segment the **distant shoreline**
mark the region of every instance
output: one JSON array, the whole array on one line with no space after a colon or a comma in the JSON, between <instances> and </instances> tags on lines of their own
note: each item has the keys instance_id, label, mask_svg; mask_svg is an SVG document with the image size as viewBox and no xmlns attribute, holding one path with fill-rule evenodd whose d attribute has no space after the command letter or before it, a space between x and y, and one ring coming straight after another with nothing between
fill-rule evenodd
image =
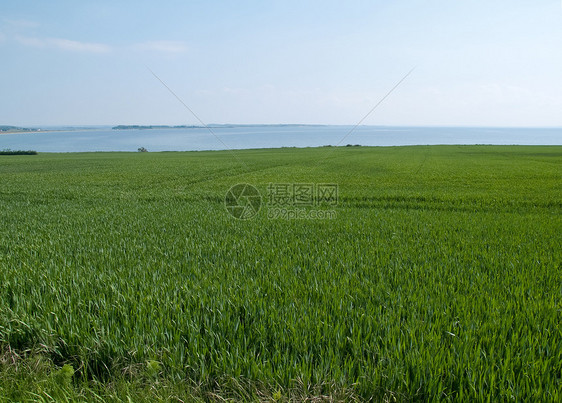
<instances>
[{"instance_id":1,"label":"distant shoreline","mask_svg":"<svg viewBox=\"0 0 562 403\"><path fill-rule=\"evenodd\" d=\"M314 127L351 127L355 125L333 124L307 124L303 123L287 124L247 124L215 124L203 125L117 125L67 126L23 127L16 126L0 125L0 135L5 134L49 133L50 132L80 132L100 130L114 130L118 131L135 130L162 130L177 129L181 130L190 129L217 129L240 128L257 128L262 127L266 128ZM562 127L538 126L481 126L415 125L376 125L366 124L359 127L371 127L391 129L392 128L415 129L423 128L426 129L459 129L514 130L536 129L541 130L562 130Z\"/></svg>"},{"instance_id":2,"label":"distant shoreline","mask_svg":"<svg viewBox=\"0 0 562 403\"><path fill-rule=\"evenodd\" d=\"M39 132L42 130L39 128L27 128L15 126L11 126L3 125L1 126L0 127L0 133L22 133L35 132Z\"/></svg>"},{"instance_id":3,"label":"distant shoreline","mask_svg":"<svg viewBox=\"0 0 562 403\"><path fill-rule=\"evenodd\" d=\"M102 126L85 126L47 127L49 128L42 127L30 128L14 126L0 126L0 135L5 134L21 134L32 133L55 132L79 132L97 130L150 130L173 129L213 129L253 127L317 127L330 126L332 125L314 124L210 124L205 126L201 125L132 125Z\"/></svg>"},{"instance_id":4,"label":"distant shoreline","mask_svg":"<svg viewBox=\"0 0 562 403\"><path fill-rule=\"evenodd\" d=\"M163 129L195 129L218 128L229 128L252 127L294 127L317 126L325 126L327 125L315 124L210 124L205 126L201 125L120 125L112 127L112 130L140 130Z\"/></svg>"}]
</instances>

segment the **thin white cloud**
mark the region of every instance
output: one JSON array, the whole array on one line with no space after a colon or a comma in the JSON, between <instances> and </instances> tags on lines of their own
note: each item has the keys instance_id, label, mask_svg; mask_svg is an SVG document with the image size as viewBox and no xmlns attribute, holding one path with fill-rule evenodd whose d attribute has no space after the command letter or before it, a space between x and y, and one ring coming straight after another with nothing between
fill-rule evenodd
<instances>
[{"instance_id":1,"label":"thin white cloud","mask_svg":"<svg viewBox=\"0 0 562 403\"><path fill-rule=\"evenodd\" d=\"M148 42L139 43L133 46L134 49L142 51L153 51L167 53L185 53L188 49L187 44L183 42L179 41L146 41Z\"/></svg>"},{"instance_id":2,"label":"thin white cloud","mask_svg":"<svg viewBox=\"0 0 562 403\"><path fill-rule=\"evenodd\" d=\"M109 52L112 48L106 44L83 42L59 38L42 38L32 37L16 36L16 40L21 44L27 46L41 48L49 48L76 52L99 53Z\"/></svg>"},{"instance_id":3,"label":"thin white cloud","mask_svg":"<svg viewBox=\"0 0 562 403\"><path fill-rule=\"evenodd\" d=\"M111 49L108 45L97 43L92 43L82 42L64 39L51 38L50 43L54 46L64 50L90 52L101 53L110 51Z\"/></svg>"},{"instance_id":4,"label":"thin white cloud","mask_svg":"<svg viewBox=\"0 0 562 403\"><path fill-rule=\"evenodd\" d=\"M2 21L5 25L11 27L9 28L18 29L26 29L35 28L39 26L40 24L34 21L22 19L10 19L4 18Z\"/></svg>"},{"instance_id":5,"label":"thin white cloud","mask_svg":"<svg viewBox=\"0 0 562 403\"><path fill-rule=\"evenodd\" d=\"M27 46L36 47L47 47L47 43L46 40L41 39L37 38L26 37L20 36L16 36L15 38L17 42L18 42L23 45Z\"/></svg>"},{"instance_id":6,"label":"thin white cloud","mask_svg":"<svg viewBox=\"0 0 562 403\"><path fill-rule=\"evenodd\" d=\"M29 36L17 35L13 38L21 45L38 48L56 49L65 51L78 52L103 53L111 51L113 48L109 45L101 43L83 42L61 38L43 37L35 37ZM188 48L187 43L180 41L150 41L134 44L128 47L130 50L156 52L172 54L178 54L187 52ZM0 33L0 41L7 38Z\"/></svg>"}]
</instances>

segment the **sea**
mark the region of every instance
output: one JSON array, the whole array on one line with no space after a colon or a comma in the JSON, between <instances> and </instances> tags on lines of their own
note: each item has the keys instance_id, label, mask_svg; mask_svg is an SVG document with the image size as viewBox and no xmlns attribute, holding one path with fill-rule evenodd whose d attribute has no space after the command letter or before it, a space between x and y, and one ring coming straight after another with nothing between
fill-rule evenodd
<instances>
[{"instance_id":1,"label":"sea","mask_svg":"<svg viewBox=\"0 0 562 403\"><path fill-rule=\"evenodd\" d=\"M486 127L426 127L374 126L274 125L224 125L207 128L203 127L137 129L119 130L104 126L88 127L51 127L32 132L0 133L0 150L34 150L40 152L135 152L142 147L149 151L187 151L297 147L342 146L348 145L377 146L431 145L444 144L543 145L562 145L562 128L508 128Z\"/></svg>"}]
</instances>

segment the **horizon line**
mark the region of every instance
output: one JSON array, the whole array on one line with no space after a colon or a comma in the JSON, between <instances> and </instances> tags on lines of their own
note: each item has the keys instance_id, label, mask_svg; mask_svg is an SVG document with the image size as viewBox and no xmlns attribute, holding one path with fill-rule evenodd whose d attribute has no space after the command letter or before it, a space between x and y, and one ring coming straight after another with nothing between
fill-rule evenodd
<instances>
[{"instance_id":1,"label":"horizon line","mask_svg":"<svg viewBox=\"0 0 562 403\"><path fill-rule=\"evenodd\" d=\"M510 129L562 129L562 124L558 126L548 125L495 125L469 124L465 125L461 124L362 124L358 127L400 127L423 128L487 128ZM132 124L126 124L121 123L117 124L28 124L19 125L15 124L0 124L0 127L5 126L20 129L30 128L34 129L49 128L71 128L102 127L135 126L143 127L152 126L157 126L173 128L176 127L204 128L205 126L185 123L179 124L166 124L160 123L140 124L136 123ZM206 126L355 126L351 123L347 124L311 123L209 123Z\"/></svg>"}]
</instances>

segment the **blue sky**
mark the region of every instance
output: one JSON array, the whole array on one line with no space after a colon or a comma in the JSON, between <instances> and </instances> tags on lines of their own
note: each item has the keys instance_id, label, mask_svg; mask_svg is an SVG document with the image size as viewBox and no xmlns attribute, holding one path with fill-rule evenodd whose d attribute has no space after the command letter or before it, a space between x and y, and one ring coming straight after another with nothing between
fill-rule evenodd
<instances>
[{"instance_id":1,"label":"blue sky","mask_svg":"<svg viewBox=\"0 0 562 403\"><path fill-rule=\"evenodd\" d=\"M383 125L562 126L562 2L558 0L472 0L270 1L17 1L0 2L0 125L198 124L197 120L153 77L148 66L206 123L294 123L355 124L415 65L416 69L363 124Z\"/></svg>"}]
</instances>

